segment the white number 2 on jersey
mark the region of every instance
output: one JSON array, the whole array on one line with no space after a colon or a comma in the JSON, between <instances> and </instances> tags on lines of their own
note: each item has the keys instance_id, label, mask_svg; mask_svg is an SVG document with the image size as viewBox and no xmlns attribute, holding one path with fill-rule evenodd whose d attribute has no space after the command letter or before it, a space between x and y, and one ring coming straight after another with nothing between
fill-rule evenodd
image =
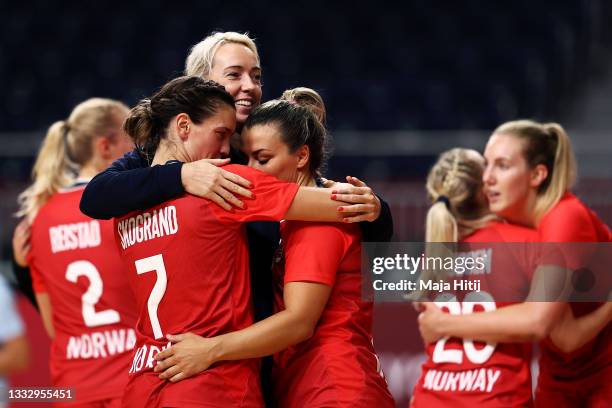
<instances>
[{"instance_id":1,"label":"white number 2 on jersey","mask_svg":"<svg viewBox=\"0 0 612 408\"><path fill-rule=\"evenodd\" d=\"M464 351L469 361L475 364L483 364L491 357L494 352L496 347L496 343L487 343L485 347L477 350L472 339L463 339L463 351L454 349L445 350L445 345L450 337L444 337L437 341L432 358L434 363L451 363L462 364ZM451 315L469 314L473 313L475 305L479 305L483 307L485 311L491 311L496 309L496 305L491 295L485 292L470 292L465 298L463 303L457 301L456 297L443 294L439 296L446 298L445 301L436 301L434 302L438 307L447 309ZM484 302L482 299L484 295Z\"/></svg>"},{"instance_id":2,"label":"white number 2 on jersey","mask_svg":"<svg viewBox=\"0 0 612 408\"><path fill-rule=\"evenodd\" d=\"M95 306L102 295L103 291L103 283L97 268L91 262L84 260L69 263L65 277L69 281L75 284L80 276L84 276L88 278L89 282L89 286L86 292L82 296L82 313L85 325L88 327L94 327L118 323L120 320L120 315L116 310L110 309L102 311L96 311Z\"/></svg>"},{"instance_id":3,"label":"white number 2 on jersey","mask_svg":"<svg viewBox=\"0 0 612 408\"><path fill-rule=\"evenodd\" d=\"M162 254L149 257L135 261L136 270L139 275L148 272L155 271L157 275L156 282L151 292L147 304L149 317L152 327L155 340L156 339L162 338L163 334L157 314L158 306L165 292L167 284L167 276Z\"/></svg>"}]
</instances>

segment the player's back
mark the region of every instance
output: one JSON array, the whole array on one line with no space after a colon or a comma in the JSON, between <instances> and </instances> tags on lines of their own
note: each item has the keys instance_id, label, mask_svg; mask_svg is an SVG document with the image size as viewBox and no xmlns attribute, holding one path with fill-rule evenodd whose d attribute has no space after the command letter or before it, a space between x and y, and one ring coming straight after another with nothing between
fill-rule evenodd
<instances>
[{"instance_id":1,"label":"player's back","mask_svg":"<svg viewBox=\"0 0 612 408\"><path fill-rule=\"evenodd\" d=\"M83 402L120 397L125 385L135 339L134 327L136 319L135 305L113 237L112 222L94 220L82 214L78 208L84 185L78 185L73 188L55 194L40 210L33 222L31 240L32 248L28 256L35 292L49 294L52 310L52 319L55 335L53 339L50 364L54 385L75 387L78 401Z\"/></svg>"},{"instance_id":2,"label":"player's back","mask_svg":"<svg viewBox=\"0 0 612 408\"><path fill-rule=\"evenodd\" d=\"M244 222L258 220L280 220L288 209L297 191L297 185L280 181L263 173L241 166L225 167L253 182L254 199L245 199L246 209L227 212L210 201L188 195L171 200L146 210L132 213L115 221L116 242L121 252L138 305L139 319L137 326L137 351L130 370L131 379L123 402L130 406L165 405L188 406L193 403L206 401L210 406L228 406L257 405L261 400L258 375L258 365L256 360L222 362L191 378L172 384L159 379L153 371L154 363L153 356L168 345L165 335L189 332L208 337L239 330L253 323L250 295L250 281L248 265L248 252Z\"/></svg>"},{"instance_id":3,"label":"player's back","mask_svg":"<svg viewBox=\"0 0 612 408\"><path fill-rule=\"evenodd\" d=\"M456 338L442 338L426 347L428 358L422 367L423 371L415 390L414 407L473 406L479 404L489 407L524 406L531 405L531 378L529 366L531 359L531 345L526 343L488 343ZM458 289L438 296L437 306L452 314L467 314L480 311L494 310L512 303L511 298L518 298L525 292L537 259L532 248L527 243L537 241L538 236L535 230L494 221L461 240L462 257L484 258L484 267L468 270L462 274L462 280L481 281L478 290L468 289ZM453 301L448 301L450 295L454 296ZM501 302L497 297L504 297Z\"/></svg>"}]
</instances>

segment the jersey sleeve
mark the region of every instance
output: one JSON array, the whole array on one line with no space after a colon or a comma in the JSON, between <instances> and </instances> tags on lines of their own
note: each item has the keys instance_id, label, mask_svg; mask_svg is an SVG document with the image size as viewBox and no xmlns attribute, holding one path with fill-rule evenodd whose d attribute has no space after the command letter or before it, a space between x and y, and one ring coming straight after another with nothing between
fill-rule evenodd
<instances>
[{"instance_id":1,"label":"jersey sleeve","mask_svg":"<svg viewBox=\"0 0 612 408\"><path fill-rule=\"evenodd\" d=\"M331 224L325 224L302 222L294 222L286 236L284 245L285 265L284 283L299 281L320 283L333 286L339 266L348 250L351 242L351 237L338 226Z\"/></svg>"},{"instance_id":2,"label":"jersey sleeve","mask_svg":"<svg viewBox=\"0 0 612 408\"><path fill-rule=\"evenodd\" d=\"M211 206L212 210L216 217L222 221L230 223L257 221L279 221L284 218L287 211L290 207L300 187L296 183L283 182L272 176L257 170L241 165L228 165L223 168L250 181L254 187L250 190L254 195L250 198L241 198L246 207L227 211L214 204Z\"/></svg>"},{"instance_id":3,"label":"jersey sleeve","mask_svg":"<svg viewBox=\"0 0 612 408\"><path fill-rule=\"evenodd\" d=\"M174 162L150 167L138 151L134 150L116 161L107 169L93 178L88 184L81 198L80 209L84 214L97 219L108 219L125 215L132 211L146 209L183 194L184 190L181 179L181 171L182 163Z\"/></svg>"}]
</instances>

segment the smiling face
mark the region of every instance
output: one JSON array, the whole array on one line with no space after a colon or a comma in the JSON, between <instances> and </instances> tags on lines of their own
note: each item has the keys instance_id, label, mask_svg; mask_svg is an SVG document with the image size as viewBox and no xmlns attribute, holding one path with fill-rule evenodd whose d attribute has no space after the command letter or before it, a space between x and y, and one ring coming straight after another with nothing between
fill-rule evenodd
<instances>
[{"instance_id":1,"label":"smiling face","mask_svg":"<svg viewBox=\"0 0 612 408\"><path fill-rule=\"evenodd\" d=\"M236 43L226 43L218 48L214 56L210 73L208 78L224 86L226 90L235 100L236 114L236 119L239 124L243 124L246 120L254 108L260 105L262 93L261 82L261 68L255 54L247 46Z\"/></svg>"},{"instance_id":2,"label":"smiling face","mask_svg":"<svg viewBox=\"0 0 612 408\"><path fill-rule=\"evenodd\" d=\"M536 200L538 182L534 178L534 172L529 166L524 155L524 142L517 137L509 134L493 134L489 140L485 149L484 155L486 162L486 167L483 175L484 191L487 197L490 211L514 223L527 225L531 223L531 214Z\"/></svg>"},{"instance_id":3,"label":"smiling face","mask_svg":"<svg viewBox=\"0 0 612 408\"><path fill-rule=\"evenodd\" d=\"M304 146L293 153L291 153L288 146L282 141L279 127L275 124L266 124L264 125L256 125L250 128L244 129L242 133L243 150L249 158L248 166L262 171L272 175L283 181L294 182L298 180L300 171L305 165L303 154Z\"/></svg>"},{"instance_id":4,"label":"smiling face","mask_svg":"<svg viewBox=\"0 0 612 408\"><path fill-rule=\"evenodd\" d=\"M196 124L187 118L185 126L181 121L181 119L177 120L179 128L185 129L189 129L188 135L184 139L184 146L186 157L185 161L190 162L205 158L223 158L229 156L229 141L231 136L234 132L236 122L234 109L226 105L221 105L214 115L204 120L200 124Z\"/></svg>"}]
</instances>

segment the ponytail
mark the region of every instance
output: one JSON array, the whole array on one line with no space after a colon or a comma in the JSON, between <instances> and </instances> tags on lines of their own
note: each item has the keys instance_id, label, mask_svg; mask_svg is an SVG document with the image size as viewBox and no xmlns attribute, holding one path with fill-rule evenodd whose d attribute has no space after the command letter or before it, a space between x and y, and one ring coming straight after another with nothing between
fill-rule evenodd
<instances>
[{"instance_id":1,"label":"ponytail","mask_svg":"<svg viewBox=\"0 0 612 408\"><path fill-rule=\"evenodd\" d=\"M49 128L36 159L32 174L33 183L18 196L19 209L16 215L20 217L26 217L29 221L33 221L40 208L48 201L50 197L61 189L74 184L79 167L90 161L93 155L93 138L100 136L113 137L120 130L119 123L128 108L122 103L115 100L103 98L91 98L75 106L67 121L58 121Z\"/></svg>"},{"instance_id":2,"label":"ponytail","mask_svg":"<svg viewBox=\"0 0 612 408\"><path fill-rule=\"evenodd\" d=\"M16 215L19 217L25 217L32 222L40 208L47 202L49 198L61 188L65 187L73 183L76 175L75 166L67 157L67 138L69 130L67 123L64 121L57 121L49 129L42 144L32 171L32 177L34 181L31 186L21 193L18 197L19 209Z\"/></svg>"},{"instance_id":3,"label":"ponytail","mask_svg":"<svg viewBox=\"0 0 612 408\"><path fill-rule=\"evenodd\" d=\"M549 168L548 180L545 190L541 192L535 208L536 218L538 220L560 201L564 194L572 188L575 182L577 174L577 166L570 140L564 129L558 123L548 123L542 125L548 137L555 141L555 148L552 169Z\"/></svg>"},{"instance_id":4,"label":"ponytail","mask_svg":"<svg viewBox=\"0 0 612 408\"><path fill-rule=\"evenodd\" d=\"M443 201L436 201L429 209L426 216L426 242L458 242L458 226L457 221L447 206Z\"/></svg>"},{"instance_id":5,"label":"ponytail","mask_svg":"<svg viewBox=\"0 0 612 408\"><path fill-rule=\"evenodd\" d=\"M160 143L161 137L160 132L155 128L152 110L151 109L151 100L147 98L142 100L134 107L130 111L127 118L124 123L124 131L133 139L134 143L140 150L149 155L154 153Z\"/></svg>"},{"instance_id":6,"label":"ponytail","mask_svg":"<svg viewBox=\"0 0 612 408\"><path fill-rule=\"evenodd\" d=\"M432 204L427 214L426 221L426 242L455 242L484 226L496 217L490 214L487 207L482 199L482 178L484 167L484 163L479 153L468 149L454 148L442 153L428 174L426 185L428 196Z\"/></svg>"}]
</instances>

